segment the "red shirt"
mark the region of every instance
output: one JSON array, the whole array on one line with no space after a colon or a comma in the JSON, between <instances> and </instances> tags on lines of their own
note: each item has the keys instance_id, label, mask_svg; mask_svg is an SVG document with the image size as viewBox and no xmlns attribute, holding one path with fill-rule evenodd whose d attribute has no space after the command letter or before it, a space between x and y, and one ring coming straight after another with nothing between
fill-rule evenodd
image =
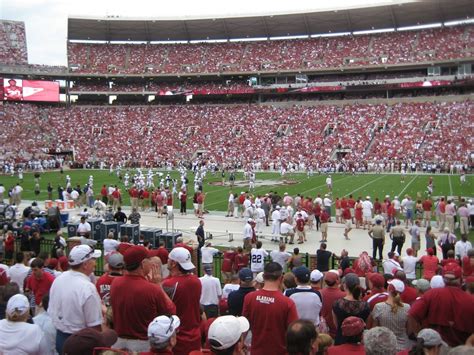
<instances>
[{"instance_id":1,"label":"red shirt","mask_svg":"<svg viewBox=\"0 0 474 355\"><path fill-rule=\"evenodd\" d=\"M108 194L107 188L106 187L102 187L101 192L101 196L107 196Z\"/></svg>"},{"instance_id":2,"label":"red shirt","mask_svg":"<svg viewBox=\"0 0 474 355\"><path fill-rule=\"evenodd\" d=\"M349 208L354 208L355 204L356 203L354 199L350 199L349 198L348 203Z\"/></svg>"},{"instance_id":3,"label":"red shirt","mask_svg":"<svg viewBox=\"0 0 474 355\"><path fill-rule=\"evenodd\" d=\"M54 280L54 276L53 276L47 272L42 271L42 275L40 279L37 279L33 274L27 278L25 288L30 290L34 293L36 306L40 304L44 295L48 293L52 284Z\"/></svg>"},{"instance_id":4,"label":"red shirt","mask_svg":"<svg viewBox=\"0 0 474 355\"><path fill-rule=\"evenodd\" d=\"M165 267L167 263L169 253L167 249L163 247L159 247L159 248L152 251L153 255L159 257L162 263L163 267Z\"/></svg>"},{"instance_id":5,"label":"red shirt","mask_svg":"<svg viewBox=\"0 0 474 355\"><path fill-rule=\"evenodd\" d=\"M336 200L335 203L335 207L336 209L340 209L341 207L341 201L340 200Z\"/></svg>"},{"instance_id":6,"label":"red shirt","mask_svg":"<svg viewBox=\"0 0 474 355\"><path fill-rule=\"evenodd\" d=\"M303 218L298 218L296 221L296 229L301 232L305 230L304 229L305 222Z\"/></svg>"},{"instance_id":7,"label":"red shirt","mask_svg":"<svg viewBox=\"0 0 474 355\"><path fill-rule=\"evenodd\" d=\"M439 260L436 256L424 255L419 259L419 262L423 264L423 278L429 281L430 281L433 276L435 275L438 268Z\"/></svg>"},{"instance_id":8,"label":"red shirt","mask_svg":"<svg viewBox=\"0 0 474 355\"><path fill-rule=\"evenodd\" d=\"M421 324L424 319L430 327L438 331L443 339L450 346L455 346L464 344L466 340L474 331L474 297L465 292L460 288L451 286L447 286L443 288L431 289L428 291L412 305L408 314Z\"/></svg>"},{"instance_id":9,"label":"red shirt","mask_svg":"<svg viewBox=\"0 0 474 355\"><path fill-rule=\"evenodd\" d=\"M374 291L374 290L369 294L363 297L363 301L364 301L368 302L370 307L371 311L374 309L375 305L379 303L384 302L388 299L388 294L383 288L382 290L378 290Z\"/></svg>"},{"instance_id":10,"label":"red shirt","mask_svg":"<svg viewBox=\"0 0 474 355\"><path fill-rule=\"evenodd\" d=\"M357 354L364 355L366 354L365 349L363 344L341 344L343 345L331 346L327 349L327 354L329 355L350 354Z\"/></svg>"},{"instance_id":11,"label":"red shirt","mask_svg":"<svg viewBox=\"0 0 474 355\"><path fill-rule=\"evenodd\" d=\"M180 318L181 322L177 336L177 344L173 350L174 354L181 355L179 354L188 355L192 350L201 350L201 340L200 325L201 321L200 310L200 299L202 286L200 281L196 275L190 274L185 275L173 276L166 279L162 283L164 288L171 289L172 299L176 307L176 315Z\"/></svg>"},{"instance_id":12,"label":"red shirt","mask_svg":"<svg viewBox=\"0 0 474 355\"><path fill-rule=\"evenodd\" d=\"M112 197L115 199L119 199L120 197L120 193L118 189L115 189L112 194Z\"/></svg>"},{"instance_id":13,"label":"red shirt","mask_svg":"<svg viewBox=\"0 0 474 355\"><path fill-rule=\"evenodd\" d=\"M374 204L374 213L376 214L380 214L381 212L382 206L380 202L379 201L375 201Z\"/></svg>"},{"instance_id":14,"label":"red shirt","mask_svg":"<svg viewBox=\"0 0 474 355\"><path fill-rule=\"evenodd\" d=\"M446 207L446 203L444 202L440 202L438 206L439 206L439 209L440 213L445 213Z\"/></svg>"},{"instance_id":15,"label":"red shirt","mask_svg":"<svg viewBox=\"0 0 474 355\"><path fill-rule=\"evenodd\" d=\"M249 293L245 297L242 315L246 317L250 324L250 329L253 330L251 348L252 355L268 354L283 355L287 353L286 348L286 332L290 323L298 319L298 313L294 302L290 298L286 297L279 291L270 291L263 289Z\"/></svg>"},{"instance_id":16,"label":"red shirt","mask_svg":"<svg viewBox=\"0 0 474 355\"><path fill-rule=\"evenodd\" d=\"M172 301L166 296L163 290L159 285L149 282L142 276L126 274L126 275L114 279L110 289L110 299L113 311L114 325L114 329L117 333L119 337L124 337L133 339L148 340L147 331L149 323L157 316L162 315L176 314L176 308Z\"/></svg>"},{"instance_id":17,"label":"red shirt","mask_svg":"<svg viewBox=\"0 0 474 355\"><path fill-rule=\"evenodd\" d=\"M337 328L334 323L332 309L334 302L339 299L344 297L347 294L338 288L327 287L320 290L322 297L323 304L320 315L324 317L329 328L330 334L333 337L335 337Z\"/></svg>"},{"instance_id":18,"label":"red shirt","mask_svg":"<svg viewBox=\"0 0 474 355\"><path fill-rule=\"evenodd\" d=\"M414 287L408 286L405 283L405 288L404 292L400 295L401 301L410 305L416 300L417 296L417 291Z\"/></svg>"},{"instance_id":19,"label":"red shirt","mask_svg":"<svg viewBox=\"0 0 474 355\"><path fill-rule=\"evenodd\" d=\"M443 266L443 267L448 264L451 263L455 263L459 265L460 265L459 260L452 258L449 258L441 260L441 266Z\"/></svg>"},{"instance_id":20,"label":"red shirt","mask_svg":"<svg viewBox=\"0 0 474 355\"><path fill-rule=\"evenodd\" d=\"M327 223L329 221L330 217L328 213L327 214L326 210L322 210L320 218L322 224L323 223Z\"/></svg>"},{"instance_id":21,"label":"red shirt","mask_svg":"<svg viewBox=\"0 0 474 355\"><path fill-rule=\"evenodd\" d=\"M236 255L237 254L233 251L232 250L224 252L223 257L223 261L221 267L221 271L224 272L232 272L232 271L234 267L234 262Z\"/></svg>"},{"instance_id":22,"label":"red shirt","mask_svg":"<svg viewBox=\"0 0 474 355\"><path fill-rule=\"evenodd\" d=\"M242 268L247 267L248 267L249 260L249 256L246 254L237 254L235 257L234 264L236 271L240 271Z\"/></svg>"},{"instance_id":23,"label":"red shirt","mask_svg":"<svg viewBox=\"0 0 474 355\"><path fill-rule=\"evenodd\" d=\"M340 207L343 209L347 207L348 207L348 201L344 198L343 198L340 203Z\"/></svg>"},{"instance_id":24,"label":"red shirt","mask_svg":"<svg viewBox=\"0 0 474 355\"><path fill-rule=\"evenodd\" d=\"M347 207L343 209L342 215L343 219L347 220L351 220L352 217L351 216L350 209Z\"/></svg>"},{"instance_id":25,"label":"red shirt","mask_svg":"<svg viewBox=\"0 0 474 355\"><path fill-rule=\"evenodd\" d=\"M2 268L0 268L0 286L2 286L6 285L9 281L9 279L6 273L6 270Z\"/></svg>"},{"instance_id":26,"label":"red shirt","mask_svg":"<svg viewBox=\"0 0 474 355\"><path fill-rule=\"evenodd\" d=\"M321 214L321 208L319 204L315 204L317 205L314 205L313 210L314 215L319 217Z\"/></svg>"},{"instance_id":27,"label":"red shirt","mask_svg":"<svg viewBox=\"0 0 474 355\"><path fill-rule=\"evenodd\" d=\"M110 287L112 283L116 277L120 277L122 275L110 275L109 273L105 273L97 280L96 284L96 288L98 292L101 299L105 298L104 297L109 295L110 291Z\"/></svg>"},{"instance_id":28,"label":"red shirt","mask_svg":"<svg viewBox=\"0 0 474 355\"><path fill-rule=\"evenodd\" d=\"M430 200L425 200L422 204L423 210L426 211L431 211L432 207L432 201Z\"/></svg>"},{"instance_id":29,"label":"red shirt","mask_svg":"<svg viewBox=\"0 0 474 355\"><path fill-rule=\"evenodd\" d=\"M462 259L462 263L463 275L465 277L471 276L473 273L473 269L470 262L470 258L468 256L464 256Z\"/></svg>"},{"instance_id":30,"label":"red shirt","mask_svg":"<svg viewBox=\"0 0 474 355\"><path fill-rule=\"evenodd\" d=\"M139 196L139 191L135 188L133 188L129 190L129 193L130 197L134 198L138 198Z\"/></svg>"},{"instance_id":31,"label":"red shirt","mask_svg":"<svg viewBox=\"0 0 474 355\"><path fill-rule=\"evenodd\" d=\"M10 234L9 234L6 239L5 242L5 251L14 251L14 237Z\"/></svg>"}]
</instances>

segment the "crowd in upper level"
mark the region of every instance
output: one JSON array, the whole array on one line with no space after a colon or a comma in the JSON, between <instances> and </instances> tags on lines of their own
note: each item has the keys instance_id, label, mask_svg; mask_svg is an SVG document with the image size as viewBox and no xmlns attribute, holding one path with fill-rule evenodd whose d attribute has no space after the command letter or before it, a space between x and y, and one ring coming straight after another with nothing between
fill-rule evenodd
<instances>
[{"instance_id":1,"label":"crowd in upper level","mask_svg":"<svg viewBox=\"0 0 474 355\"><path fill-rule=\"evenodd\" d=\"M460 26L414 31L404 31L363 35L286 40L275 40L248 42L166 44L110 44L68 43L68 64L75 72L88 73L128 73L132 74L149 73L206 73L229 72L256 72L288 70L318 69L427 62L471 57L474 47L474 26Z\"/></svg>"}]
</instances>

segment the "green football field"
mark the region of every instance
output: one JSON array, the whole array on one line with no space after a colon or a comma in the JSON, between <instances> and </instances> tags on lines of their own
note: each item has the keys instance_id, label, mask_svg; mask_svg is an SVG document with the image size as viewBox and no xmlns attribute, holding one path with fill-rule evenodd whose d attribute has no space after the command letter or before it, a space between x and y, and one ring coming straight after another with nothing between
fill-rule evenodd
<instances>
[{"instance_id":1,"label":"green football field","mask_svg":"<svg viewBox=\"0 0 474 355\"><path fill-rule=\"evenodd\" d=\"M414 199L425 197L429 175L419 174L405 176L405 182L401 182L400 174L362 174L358 175L332 174L333 186L332 197L338 197L347 196L351 193L355 198L369 196L373 199L377 197L383 199L385 195L398 196L402 199L406 193ZM58 171L46 172L41 174L40 181L41 194L36 198L34 194L34 178L33 173L25 173L21 184L24 189L22 199L43 201L47 198L46 187L50 181L54 189L52 199L58 199L57 186L66 186L66 175L70 175L73 187L79 184L83 187L88 181L90 175L94 176L94 193L99 196L101 185L106 184L118 185L123 193L125 206L130 204L123 182L114 173L110 174L108 170L67 170L62 174ZM314 198L318 194L323 195L328 192L325 182L327 175L315 175L309 178L305 174L297 173L291 173L281 177L279 173L263 172L256 174L256 187L253 191L254 195L264 194L270 191L276 191L281 195L286 192L292 195L300 194ZM474 198L474 177L469 174L466 178L466 183L461 185L459 175L438 175L433 175L434 187L433 197L442 196L467 197ZM204 182L204 190L207 194L205 204L207 210L225 211L227 206L227 198L230 187L226 178L225 186L221 186L222 178L219 172L215 176L208 174ZM238 194L242 191L249 191L248 184L243 181L243 174L239 173L236 177L237 185L232 190ZM15 185L19 180L17 176L13 177L1 174L0 181L7 190ZM193 175L188 173L189 183L188 188L190 201L187 206L190 206L193 189ZM171 177L179 180L179 172L170 172ZM161 177L155 176L154 181L157 186ZM130 176L135 171L130 170ZM176 208L179 202L175 201Z\"/></svg>"},{"instance_id":2,"label":"green football field","mask_svg":"<svg viewBox=\"0 0 474 355\"><path fill-rule=\"evenodd\" d=\"M419 174L407 175L403 184L399 174L362 174L358 175L332 174L333 186L332 197L338 197L347 196L352 193L354 198L369 196L374 200L376 196L382 199L387 195L391 197L399 196L400 200L407 194L415 199L426 197L426 189L429 175ZM24 189L22 196L23 200L35 200L42 201L47 198L46 187L50 181L54 189L52 199L58 199L57 186L66 186L66 175L70 175L73 187L78 183L82 186L87 183L90 175L94 176L94 191L96 195L100 195L100 189L103 184L108 184L118 185L123 191L123 204L129 206L130 202L123 183L114 173L110 174L108 170L67 170L62 174L58 171L46 172L41 174L40 181L41 192L37 200L34 194L34 173L25 173L23 182L21 184ZM280 173L262 172L256 174L256 187L253 191L254 195L264 194L270 191L276 191L281 195L286 192L292 195L300 194L314 198L320 193L322 197L328 192L325 182L327 175L315 175L310 178L301 173L290 173L281 178ZM434 183L434 192L432 197L443 196L452 196L458 201L460 197L474 198L474 176L466 176L466 184L461 184L459 175L432 175ZM220 172L215 175L208 174L204 182L203 189L206 193L205 208L210 211L226 211L228 195L230 189L227 179L223 187ZM232 189L237 195L242 191L248 191L248 184L243 179L243 174L239 173L236 177L237 186ZM0 181L7 190L18 182L18 177L0 175ZM188 208L192 208L193 176L188 174L189 183L188 188L189 194ZM171 177L179 180L179 172L170 172ZM474 243L474 231L470 231L469 239ZM157 186L161 177L155 176L154 182ZM174 208L179 208L178 201L174 200ZM135 172L131 170L130 175Z\"/></svg>"}]
</instances>

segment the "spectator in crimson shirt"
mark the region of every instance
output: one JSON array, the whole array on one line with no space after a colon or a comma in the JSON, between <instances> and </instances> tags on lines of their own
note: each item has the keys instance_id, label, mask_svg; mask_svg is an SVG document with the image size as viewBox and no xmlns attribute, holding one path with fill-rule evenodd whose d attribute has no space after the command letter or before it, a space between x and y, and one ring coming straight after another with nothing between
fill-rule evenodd
<instances>
[{"instance_id":1,"label":"spectator in crimson shirt","mask_svg":"<svg viewBox=\"0 0 474 355\"><path fill-rule=\"evenodd\" d=\"M438 270L439 260L434 254L434 252L433 248L428 248L427 251L427 255L423 255L419 260L419 263L423 265L423 278L429 281L430 281L432 277L436 274Z\"/></svg>"},{"instance_id":2,"label":"spectator in crimson shirt","mask_svg":"<svg viewBox=\"0 0 474 355\"><path fill-rule=\"evenodd\" d=\"M238 247L237 249L237 253L235 256L234 263L235 271L237 272L241 270L242 268L247 267L248 267L249 263L249 258L248 254L245 254L242 247Z\"/></svg>"},{"instance_id":3,"label":"spectator in crimson shirt","mask_svg":"<svg viewBox=\"0 0 474 355\"><path fill-rule=\"evenodd\" d=\"M467 255L462 258L462 262L463 274L464 278L474 275L474 249L470 249L469 251L468 249Z\"/></svg>"},{"instance_id":4,"label":"spectator in crimson shirt","mask_svg":"<svg viewBox=\"0 0 474 355\"><path fill-rule=\"evenodd\" d=\"M463 291L461 287L462 270L460 266L451 262L443 268L443 277L446 287L433 289L428 291L411 306L409 313L409 329L416 333L421 327L422 322L426 322L428 327L438 331L445 342L451 347L464 344L469 336L474 333L474 307L473 296Z\"/></svg>"},{"instance_id":5,"label":"spectator in crimson shirt","mask_svg":"<svg viewBox=\"0 0 474 355\"><path fill-rule=\"evenodd\" d=\"M115 252L117 253L110 254L107 259L107 263L109 271L105 273L98 279L96 283L96 287L101 299L103 300L108 298L110 293L110 287L115 278L122 276L124 267L125 267L124 260L122 254Z\"/></svg>"},{"instance_id":6,"label":"spectator in crimson shirt","mask_svg":"<svg viewBox=\"0 0 474 355\"><path fill-rule=\"evenodd\" d=\"M345 343L341 345L337 345L329 347L327 353L329 355L349 354L358 355L365 355L366 354L363 343L362 345L363 332L365 329L366 324L362 319L358 317L350 316L343 321L341 326L342 330L342 334L345 338Z\"/></svg>"},{"instance_id":7,"label":"spectator in crimson shirt","mask_svg":"<svg viewBox=\"0 0 474 355\"><path fill-rule=\"evenodd\" d=\"M336 272L330 271L325 274L324 279L325 285L327 286L320 290L323 301L323 305L321 311L321 316L325 319L329 329L329 334L334 338L336 334L336 327L334 323L332 309L334 302L339 299L344 297L346 295L345 292L341 291L339 287L339 276Z\"/></svg>"},{"instance_id":8,"label":"spectator in crimson shirt","mask_svg":"<svg viewBox=\"0 0 474 355\"><path fill-rule=\"evenodd\" d=\"M378 273L370 273L372 274L367 274L368 286L370 293L363 297L363 300L369 303L370 308L372 311L377 303L384 302L388 299L388 293L386 292L385 285L385 280L384 276Z\"/></svg>"},{"instance_id":9,"label":"spectator in crimson shirt","mask_svg":"<svg viewBox=\"0 0 474 355\"><path fill-rule=\"evenodd\" d=\"M34 301L37 306L39 306L44 295L48 293L54 280L54 276L47 272L43 271L44 265L44 259L36 258L32 261L31 266L32 274L26 279L25 286L25 293L32 292Z\"/></svg>"},{"instance_id":10,"label":"spectator in crimson shirt","mask_svg":"<svg viewBox=\"0 0 474 355\"><path fill-rule=\"evenodd\" d=\"M163 286L171 296L172 300L176 306L176 315L180 318L181 323L177 337L177 343L174 349L174 355L187 355L192 351L201 349L201 337L200 326L201 322L200 301L202 286L200 280L194 273L195 267L191 260L191 255L187 249L180 247L175 247L169 254L167 267L170 272L170 276L163 281Z\"/></svg>"},{"instance_id":11,"label":"spectator in crimson shirt","mask_svg":"<svg viewBox=\"0 0 474 355\"><path fill-rule=\"evenodd\" d=\"M401 299L403 303L406 303L410 305L416 300L417 296L417 290L413 287L408 284L405 272L401 271L397 271L394 276L395 279L398 279L405 283L405 289L401 294Z\"/></svg>"},{"instance_id":12,"label":"spectator in crimson shirt","mask_svg":"<svg viewBox=\"0 0 474 355\"><path fill-rule=\"evenodd\" d=\"M232 248L228 249L230 250L225 251L223 255L223 259L221 267L221 271L223 275L224 279L224 283L229 283L231 279L233 273L234 267L234 262L236 254L235 250Z\"/></svg>"},{"instance_id":13,"label":"spectator in crimson shirt","mask_svg":"<svg viewBox=\"0 0 474 355\"><path fill-rule=\"evenodd\" d=\"M158 249L156 249L152 250L153 257L154 256L156 256L160 258L162 265L166 265L168 261L169 252L168 251L165 247L164 245L164 241L160 241L160 244Z\"/></svg>"},{"instance_id":14,"label":"spectator in crimson shirt","mask_svg":"<svg viewBox=\"0 0 474 355\"><path fill-rule=\"evenodd\" d=\"M278 355L287 354L285 340L285 336L289 325L294 321L298 319L298 313L294 302L289 298L284 296L281 292L283 277L282 266L275 262L271 262L265 265L263 277L265 281L263 288L250 293L245 297L242 315L249 320L252 337L251 347L253 355L273 354ZM268 339L272 339L271 343Z\"/></svg>"}]
</instances>

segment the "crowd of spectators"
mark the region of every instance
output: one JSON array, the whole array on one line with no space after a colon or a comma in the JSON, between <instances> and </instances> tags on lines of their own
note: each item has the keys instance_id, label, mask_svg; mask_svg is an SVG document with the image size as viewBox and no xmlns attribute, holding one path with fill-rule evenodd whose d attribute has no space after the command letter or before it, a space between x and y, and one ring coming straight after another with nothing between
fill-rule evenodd
<instances>
[{"instance_id":1,"label":"crowd of spectators","mask_svg":"<svg viewBox=\"0 0 474 355\"><path fill-rule=\"evenodd\" d=\"M375 247L371 258L366 250L357 257L349 258L350 250L343 249L339 256L328 250L324 242L314 255L314 262L303 258L296 247L291 255L282 242L268 254L255 234L243 247L229 247L222 253L205 239L203 219L196 231L197 241L186 242L181 236L168 250L163 243L154 247L141 236L136 242L121 234L119 241L112 231L101 244L88 238L91 228L84 215L77 230L80 241L67 240L57 231L51 253L40 247L46 239L32 228L22 230L17 244L12 231L0 232L0 270L0 349L1 353L91 355L100 350L123 354L173 354L178 355L227 354L324 355L339 354L384 355L433 354L472 354L474 346L474 250L467 238L473 220L463 226L463 219L472 206L472 201L461 200L458 209L461 239L457 241L451 228L444 228L444 219L437 218L438 241L424 252L418 250L421 218L411 222L411 245L403 249L406 240L398 241L401 221L410 222L410 199L401 202L402 209L393 214L389 210L398 200L387 197L381 202L376 197L373 205L366 197L368 213L364 212L364 221L369 227L367 238L380 239L383 249L387 227L393 242L391 251L376 258ZM320 195L312 201L312 197L267 194L262 196L245 195L251 203L268 205L269 210L295 210L304 230L312 228L311 214L320 211L322 225L327 224L331 207L318 210ZM335 204L337 221L339 208L344 209L343 218L346 225L353 218L350 211L353 200L351 195ZM422 207L428 215L427 244L431 227L431 215L444 200L434 202L427 198ZM120 210L113 218L127 218ZM251 218L248 223L251 232L255 227ZM102 253L105 267L98 267ZM292 212L283 221L290 221ZM277 220L272 212L272 224ZM394 246L401 243L397 253Z\"/></svg>"},{"instance_id":2,"label":"crowd of spectators","mask_svg":"<svg viewBox=\"0 0 474 355\"><path fill-rule=\"evenodd\" d=\"M238 162L242 166L258 161L263 169L291 162L297 165L315 166L330 159L336 149L347 149L345 159L356 161L377 159L381 161L415 159L422 153L429 160L438 163L451 161L466 162L473 147L474 125L465 119L472 116L473 108L472 101L442 103L401 103L391 106L384 104L371 105L365 104L276 107L267 105L241 105L121 106L112 107L92 106L52 107L20 103L8 103L3 105L0 120L5 128L0 134L3 144L1 153L23 160L53 151L74 151L76 162L103 161L109 164L128 163L132 162L146 166L159 166L166 162L176 165L180 160L190 160L197 150L204 150L209 160L220 165L232 165ZM284 134L276 135L281 125L287 125ZM236 126L241 134L235 135Z\"/></svg>"},{"instance_id":3,"label":"crowd of spectators","mask_svg":"<svg viewBox=\"0 0 474 355\"><path fill-rule=\"evenodd\" d=\"M0 64L22 65L28 63L28 58L26 42L25 26L23 22L11 21L0 21L0 47L3 49L0 53Z\"/></svg>"},{"instance_id":4,"label":"crowd of spectators","mask_svg":"<svg viewBox=\"0 0 474 355\"><path fill-rule=\"evenodd\" d=\"M377 34L289 40L275 40L247 42L165 44L102 44L68 43L68 64L75 72L88 73L168 73L172 74L181 73L251 72L284 70L319 69L328 68L411 63L462 58L472 56L472 26L458 26L416 31L404 31Z\"/></svg>"}]
</instances>

